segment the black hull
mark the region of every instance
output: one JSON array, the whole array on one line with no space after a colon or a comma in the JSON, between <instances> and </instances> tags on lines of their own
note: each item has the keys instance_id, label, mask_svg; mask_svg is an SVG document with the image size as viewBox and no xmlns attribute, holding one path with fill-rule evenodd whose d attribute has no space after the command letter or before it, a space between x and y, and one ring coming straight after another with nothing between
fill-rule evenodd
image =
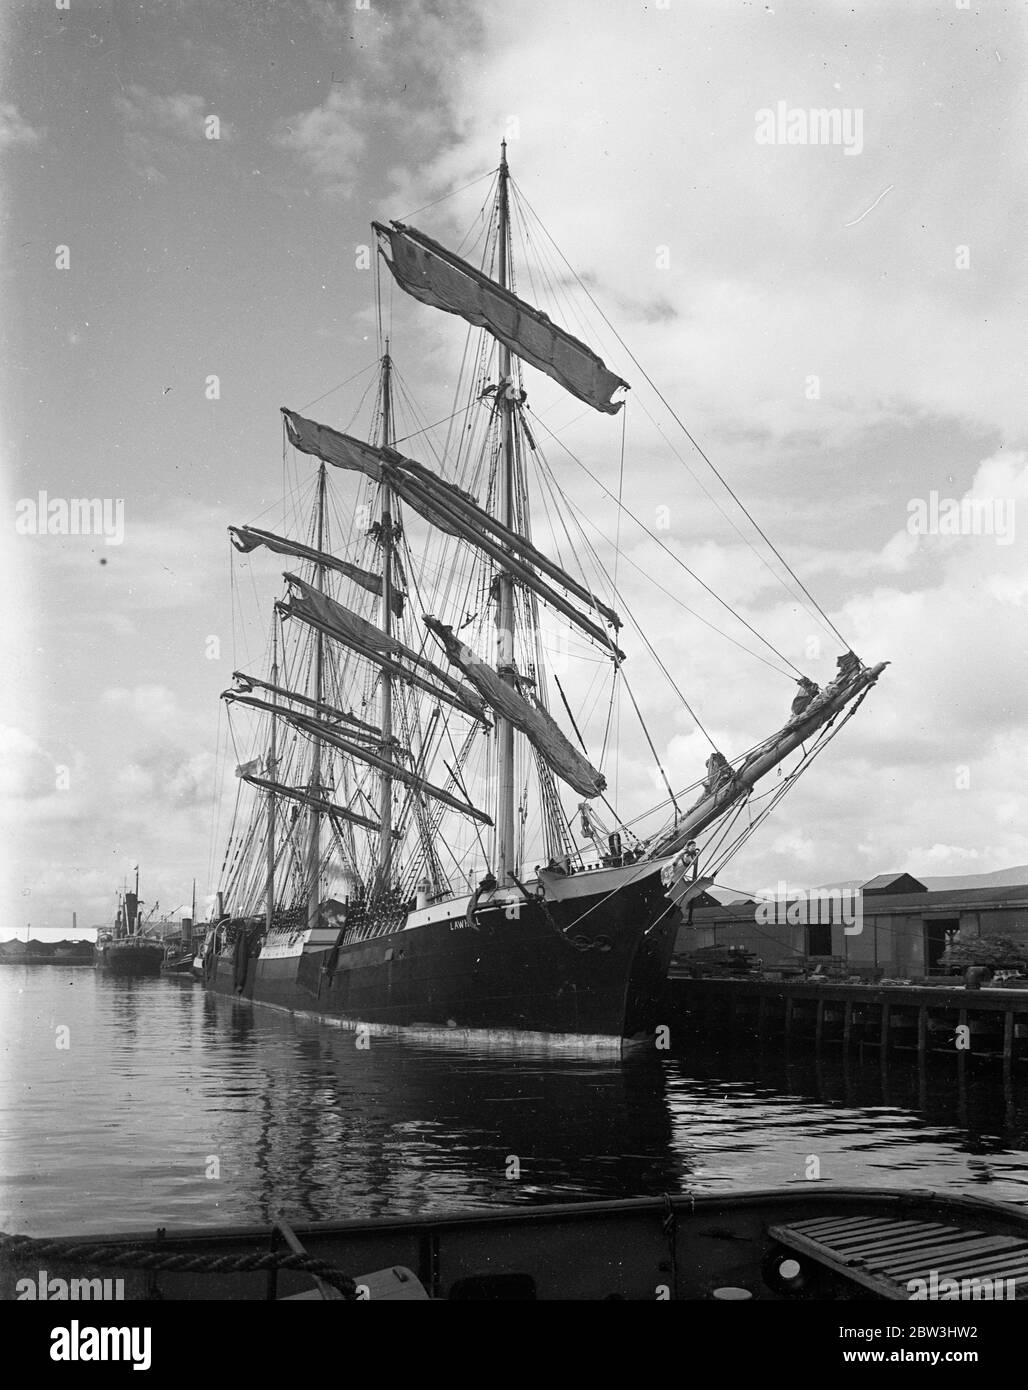
<instances>
[{"instance_id":1,"label":"black hull","mask_svg":"<svg viewBox=\"0 0 1028 1390\"><path fill-rule=\"evenodd\" d=\"M529 900L510 919L503 906L480 909L473 927L463 915L390 932L366 942L279 958L263 954L246 961L229 945L212 961L206 985L216 991L338 1021L387 1029L459 1031L621 1039L653 1037L653 1030L666 1021L667 971L680 917L667 900L659 872L649 865L573 877L552 887L562 897L547 897L545 908Z\"/></svg>"},{"instance_id":2,"label":"black hull","mask_svg":"<svg viewBox=\"0 0 1028 1390\"><path fill-rule=\"evenodd\" d=\"M160 975L164 957L164 946L148 944L131 944L127 942L115 942L103 946L99 951L96 964L98 968L112 974L135 977Z\"/></svg>"}]
</instances>

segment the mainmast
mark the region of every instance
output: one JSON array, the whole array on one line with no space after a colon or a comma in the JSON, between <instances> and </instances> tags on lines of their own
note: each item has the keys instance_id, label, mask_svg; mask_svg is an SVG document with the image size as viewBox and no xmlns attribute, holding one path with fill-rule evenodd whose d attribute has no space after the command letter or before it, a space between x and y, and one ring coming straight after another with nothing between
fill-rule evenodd
<instances>
[{"instance_id":1,"label":"mainmast","mask_svg":"<svg viewBox=\"0 0 1028 1390\"><path fill-rule=\"evenodd\" d=\"M380 536L382 548L382 628L387 635L391 635L393 594L392 575L393 524L392 519L392 491L387 481L383 481L380 523ZM392 880L392 804L393 778L387 769L382 775L380 793L380 831L378 857L378 878L380 891L387 892ZM381 672L381 755L388 768L393 760L392 674L384 668ZM392 446L391 361L387 339L382 360L381 391L382 426L381 442L384 449Z\"/></svg>"},{"instance_id":2,"label":"mainmast","mask_svg":"<svg viewBox=\"0 0 1028 1390\"><path fill-rule=\"evenodd\" d=\"M312 804L307 866L307 927L312 930L317 927L320 895L319 891L321 848L321 811L317 805ZM326 466L322 461L318 473L317 509L316 516L316 548L320 553L324 548L325 498L326 494ZM320 737L315 732L312 742L313 753L309 791L312 798L320 799L322 794L321 780L321 763L322 745ZM320 704L323 699L323 634L315 630L314 686L313 698ZM313 586L323 592L325 565L319 560L314 567Z\"/></svg>"},{"instance_id":3,"label":"mainmast","mask_svg":"<svg viewBox=\"0 0 1028 1390\"><path fill-rule=\"evenodd\" d=\"M267 804L268 808L266 878L266 911L265 915L266 929L270 932L273 922L275 894L276 830L276 804L274 791L269 788ZM268 756L266 776L269 782L276 780L277 756L277 718L273 712L271 718L270 745ZM272 659L270 681L273 687L279 682L277 648L278 622L277 615L273 618L272 631ZM276 697L274 690L271 698L274 705Z\"/></svg>"},{"instance_id":4,"label":"mainmast","mask_svg":"<svg viewBox=\"0 0 1028 1390\"><path fill-rule=\"evenodd\" d=\"M514 726L507 718L496 719L497 786L495 870L499 885L507 886L509 873L518 869L515 857L515 789ZM500 382L497 394L501 427L501 453L497 497L497 517L509 530L514 530L514 503L513 392L510 388L512 353L505 343L500 344ZM506 684L514 686L514 588L512 578L505 569L498 575L497 634L497 672ZM508 171L505 139L501 144L498 195L499 215L498 282L502 289L508 289L509 227Z\"/></svg>"}]
</instances>

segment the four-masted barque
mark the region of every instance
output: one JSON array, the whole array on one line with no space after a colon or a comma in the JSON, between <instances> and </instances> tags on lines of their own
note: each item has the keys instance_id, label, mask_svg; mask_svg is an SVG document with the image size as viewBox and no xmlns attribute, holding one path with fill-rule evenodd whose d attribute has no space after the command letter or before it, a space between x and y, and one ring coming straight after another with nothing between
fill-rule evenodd
<instances>
[{"instance_id":1,"label":"four-masted barque","mask_svg":"<svg viewBox=\"0 0 1028 1390\"><path fill-rule=\"evenodd\" d=\"M208 988L349 1024L473 1037L590 1038L614 1045L651 1034L660 1020L668 967L683 912L743 840L737 817L748 807L750 829L766 814L749 803L755 784L798 749L804 766L879 677L848 651L825 690L803 681L788 724L732 763L715 748L687 806L670 789L653 830L638 835L607 799L604 772L591 761L547 642L551 622L563 625L566 685L577 655L624 683L617 587L600 566L590 582L574 571L587 549L572 542L562 563L533 542L529 478L542 456L524 385L526 364L599 413L617 414L624 383L591 349L515 293L510 177L504 147L484 228L481 269L404 223L374 224L381 258L403 292L469 323L464 404L435 467L402 448L395 426L397 374L388 339L377 367L376 410L368 440L283 409L287 458L315 461L311 510L296 536L245 525L230 528L235 550L289 556L285 596L276 602L262 674L238 670L227 692L235 744L250 754L237 768L238 796L218 893L219 911L204 942L203 973ZM350 543L341 546L327 480L331 471L353 492ZM617 753L606 736L599 763ZM566 787L580 803L569 814Z\"/></svg>"}]
</instances>

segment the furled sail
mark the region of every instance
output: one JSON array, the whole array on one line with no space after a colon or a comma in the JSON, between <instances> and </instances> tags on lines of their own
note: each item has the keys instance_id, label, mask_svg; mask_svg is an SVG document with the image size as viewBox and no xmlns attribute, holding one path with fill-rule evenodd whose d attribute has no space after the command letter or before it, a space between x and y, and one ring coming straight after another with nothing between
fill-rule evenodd
<instances>
[{"instance_id":1,"label":"furled sail","mask_svg":"<svg viewBox=\"0 0 1028 1390\"><path fill-rule=\"evenodd\" d=\"M599 411L615 415L624 402L611 402L611 395L629 385L613 373L589 347L553 323L548 316L495 283L489 277L415 229L394 221L389 228L379 223L372 224L391 254L384 257L398 285L418 301L461 317L473 325L487 329L512 352L561 384L567 391Z\"/></svg>"},{"instance_id":2,"label":"furled sail","mask_svg":"<svg viewBox=\"0 0 1028 1390\"><path fill-rule=\"evenodd\" d=\"M258 788L301 803L324 814L343 819L377 833L381 829L377 823L349 809L316 796L302 789L289 787L276 781L250 775L243 775L242 780Z\"/></svg>"},{"instance_id":3,"label":"furled sail","mask_svg":"<svg viewBox=\"0 0 1028 1390\"><path fill-rule=\"evenodd\" d=\"M262 545L279 554L292 555L325 566L351 579L381 599L383 586L382 577L313 547L256 527L246 526L229 526L231 540L237 550L247 553ZM395 588L392 593L391 607L396 616L402 616L405 595Z\"/></svg>"},{"instance_id":4,"label":"furled sail","mask_svg":"<svg viewBox=\"0 0 1028 1390\"><path fill-rule=\"evenodd\" d=\"M283 408L288 437L295 447L337 467L358 471L377 482L388 481L391 488L436 528L472 542L589 635L611 650L619 661L625 658L604 630L580 613L534 571L540 570L552 580L595 609L612 627L621 627L620 616L525 538L500 523L462 490L438 477L422 464L391 451L381 450Z\"/></svg>"},{"instance_id":5,"label":"furled sail","mask_svg":"<svg viewBox=\"0 0 1028 1390\"><path fill-rule=\"evenodd\" d=\"M381 483L383 478L381 453L378 448L352 436L347 435L319 422L308 419L285 407L281 407L289 440L294 447L336 467L359 471L376 483Z\"/></svg>"},{"instance_id":6,"label":"furled sail","mask_svg":"<svg viewBox=\"0 0 1028 1390\"><path fill-rule=\"evenodd\" d=\"M378 665L383 671L424 691L433 697L459 710L489 727L489 721L476 692L469 687L464 687L465 694L458 694L436 683L383 655L341 637L337 629L327 627L317 619L294 605L290 606L280 602L275 606L283 616L298 618Z\"/></svg>"},{"instance_id":7,"label":"furled sail","mask_svg":"<svg viewBox=\"0 0 1028 1390\"><path fill-rule=\"evenodd\" d=\"M362 731L381 738L381 730L375 726L359 719L349 711L343 711L322 701L317 701L307 696L242 672L237 671L232 673L233 677L239 684L237 690L226 692L228 696L237 697L241 693L248 693L255 688L264 690L305 706L329 718L343 721Z\"/></svg>"},{"instance_id":8,"label":"furled sail","mask_svg":"<svg viewBox=\"0 0 1028 1390\"><path fill-rule=\"evenodd\" d=\"M285 716L295 726L331 744L341 751L382 771L387 771L391 777L473 819L490 826L494 823L487 814L472 805L453 796L443 789L436 787L414 772L393 761L389 761L371 752L367 748L351 743L339 736L339 731L315 719L294 712Z\"/></svg>"},{"instance_id":9,"label":"furled sail","mask_svg":"<svg viewBox=\"0 0 1028 1390\"><path fill-rule=\"evenodd\" d=\"M288 720L290 715L300 713L280 704L275 704L252 695L230 690L223 693L223 698L229 703L238 703L250 708L254 708ZM342 727L329 717L326 721L326 726L345 733L347 737L368 741L381 742L381 732L377 730L370 731L347 724Z\"/></svg>"},{"instance_id":10,"label":"furled sail","mask_svg":"<svg viewBox=\"0 0 1028 1390\"><path fill-rule=\"evenodd\" d=\"M493 709L525 734L553 771L583 796L592 797L599 795L606 787L605 779L569 741L549 714L540 707L529 703L492 668L483 662L455 636L452 628L427 615L423 621L443 646L450 661L459 667Z\"/></svg>"},{"instance_id":11,"label":"furled sail","mask_svg":"<svg viewBox=\"0 0 1028 1390\"><path fill-rule=\"evenodd\" d=\"M279 606L289 616L298 617L404 678L418 680L395 660L387 662L383 657L401 658L426 672L445 688L442 692L427 683L428 691L444 696L449 692L450 702L479 718L484 717L484 711L475 693L430 660L297 577L288 573L284 578L300 593L291 595L288 603Z\"/></svg>"}]
</instances>

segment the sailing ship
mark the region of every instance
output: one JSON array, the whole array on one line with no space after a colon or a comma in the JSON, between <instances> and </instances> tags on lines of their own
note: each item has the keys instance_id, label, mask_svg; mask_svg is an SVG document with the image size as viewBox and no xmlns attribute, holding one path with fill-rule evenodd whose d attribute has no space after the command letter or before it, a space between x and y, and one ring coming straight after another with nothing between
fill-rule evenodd
<instances>
[{"instance_id":1,"label":"sailing ship","mask_svg":"<svg viewBox=\"0 0 1028 1390\"><path fill-rule=\"evenodd\" d=\"M273 611L263 674L239 670L225 693L236 747L247 746L213 919L205 939L201 969L208 988L354 1026L472 1039L590 1040L619 1047L659 1026L669 961L684 913L862 701L884 667L867 667L847 648L823 691L804 676L787 724L732 762L714 746L703 777L684 793L674 793L626 676L618 584L600 563L586 576L587 542L569 535L569 556L560 561L533 540L531 476L545 479L565 533L576 517L544 455L526 390L530 367L600 414L617 415L628 387L592 349L516 293L511 176L502 146L478 267L405 222L373 223L381 263L406 295L468 323L466 396L440 457L426 464L395 430L397 374L388 336L378 364L374 416L365 439L283 408L285 458L314 471L310 512L280 532L243 524L229 528L235 553L266 549L293 562ZM577 653L611 680L611 701L625 689L668 793L643 832L621 817L610 798L603 770L617 755L611 739L593 763L565 685ZM352 544L337 545L337 506L329 500L328 474L342 476L355 521ZM754 786L799 750L799 764L758 803ZM565 684L544 637L558 621L565 632Z\"/></svg>"},{"instance_id":2,"label":"sailing ship","mask_svg":"<svg viewBox=\"0 0 1028 1390\"><path fill-rule=\"evenodd\" d=\"M139 911L139 869L136 865L134 890L126 889L119 893L117 909L113 932L101 934L97 944L96 967L113 974L128 976L159 975L165 956L164 943L144 934Z\"/></svg>"}]
</instances>

